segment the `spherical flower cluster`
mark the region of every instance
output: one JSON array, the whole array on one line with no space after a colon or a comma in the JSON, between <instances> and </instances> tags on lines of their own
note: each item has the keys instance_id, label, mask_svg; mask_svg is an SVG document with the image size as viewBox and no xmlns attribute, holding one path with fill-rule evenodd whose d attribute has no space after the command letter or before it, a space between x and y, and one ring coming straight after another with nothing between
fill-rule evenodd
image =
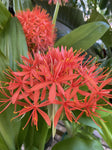
<instances>
[{"instance_id":1,"label":"spherical flower cluster","mask_svg":"<svg viewBox=\"0 0 112 150\"><path fill-rule=\"evenodd\" d=\"M49 14L47 14L46 10L42 9L41 8L36 6L31 12L28 8L26 11L21 11L16 14L16 16L19 20L23 28L27 43L29 51L33 50L36 51L47 51L48 49L48 47L50 47L54 45L54 43L56 36L54 26L50 17Z\"/></svg>"},{"instance_id":2,"label":"spherical flower cluster","mask_svg":"<svg viewBox=\"0 0 112 150\"><path fill-rule=\"evenodd\" d=\"M70 121L75 120L73 121L77 122L81 116L85 113L87 117L91 117L95 122L94 117L100 117L96 110L102 110L100 106L102 106L101 99L104 103L102 104L108 104L112 106L109 102L107 98L112 98L112 94L110 94L112 89L106 89L105 86L111 83L112 79L110 75L107 79L108 72L102 69L98 69L98 67L91 58L84 62L86 54L82 55L82 51L73 51L72 47L67 51L66 46L65 48L61 47L61 52L59 48L49 48L48 53L44 54L34 53L32 57L30 53L28 58L22 56L24 64L19 64L21 71L14 72L10 69L9 74L5 73L10 80L4 84L8 86L2 86L0 91L5 97L0 99L1 105L5 105L4 109L0 112L3 112L10 104L14 104L15 106L20 105L21 109L17 111L15 118L22 116L28 112L30 112L30 116L25 126L25 128L31 119L33 124L38 128L38 113L41 115L49 126L51 125L51 119L46 110L44 112L44 108L48 109L48 105L52 105L56 106L57 110L53 118L54 127L56 127L57 123L61 116L63 111L66 117ZM79 115L74 115L77 109L79 111ZM9 95L6 94L8 90Z\"/></svg>"}]
</instances>

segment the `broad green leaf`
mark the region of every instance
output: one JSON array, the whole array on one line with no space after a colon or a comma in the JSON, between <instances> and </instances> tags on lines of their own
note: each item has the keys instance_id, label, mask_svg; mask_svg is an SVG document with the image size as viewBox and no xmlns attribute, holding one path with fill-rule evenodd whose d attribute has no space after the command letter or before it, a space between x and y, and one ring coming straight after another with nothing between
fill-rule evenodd
<instances>
[{"instance_id":1,"label":"broad green leaf","mask_svg":"<svg viewBox=\"0 0 112 150\"><path fill-rule=\"evenodd\" d=\"M16 143L15 145L19 131L20 126L21 122L16 122L15 120L11 121L11 119L12 119L14 115L13 114L14 108L13 106L9 106L1 115L0 113L0 134L2 137L4 141L4 146L9 148L7 149L10 150L16 150ZM4 108L2 107L1 109L0 107L0 111Z\"/></svg>"},{"instance_id":2,"label":"broad green leaf","mask_svg":"<svg viewBox=\"0 0 112 150\"><path fill-rule=\"evenodd\" d=\"M85 49L85 50L87 49L95 43L98 39L102 37L105 32L109 29L109 25L107 23L100 21L98 22L96 22L88 23L79 27L72 31L71 32L60 39L55 43L55 47L63 45L63 46L67 46L68 48L73 47L75 49Z\"/></svg>"},{"instance_id":3,"label":"broad green leaf","mask_svg":"<svg viewBox=\"0 0 112 150\"><path fill-rule=\"evenodd\" d=\"M108 25L109 23L108 22L104 17L104 16L95 10L93 10L90 16L90 19L87 20L87 22L102 21L103 21L107 23Z\"/></svg>"},{"instance_id":4,"label":"broad green leaf","mask_svg":"<svg viewBox=\"0 0 112 150\"><path fill-rule=\"evenodd\" d=\"M16 121L20 123L21 121L21 124L17 138L16 144L18 148L20 148L24 142L24 141L26 137L28 131L29 133L29 126L27 126L23 131L23 128L25 125L28 119L29 115L26 115L22 118L17 118ZM28 139L29 139L29 138L28 137Z\"/></svg>"},{"instance_id":5,"label":"broad green leaf","mask_svg":"<svg viewBox=\"0 0 112 150\"><path fill-rule=\"evenodd\" d=\"M78 27L83 24L84 24L84 20L82 12L77 8L64 6L61 7L60 5L60 8L58 16L58 21L69 27L71 29L77 28Z\"/></svg>"},{"instance_id":6,"label":"broad green leaf","mask_svg":"<svg viewBox=\"0 0 112 150\"><path fill-rule=\"evenodd\" d=\"M9 12L0 0L0 31L3 30L8 21L11 19L11 16Z\"/></svg>"},{"instance_id":7,"label":"broad green leaf","mask_svg":"<svg viewBox=\"0 0 112 150\"><path fill-rule=\"evenodd\" d=\"M77 135L74 137L69 138L62 141L56 144L52 149L53 150L103 150L103 148L100 142L91 136L90 136L85 133L86 134L80 135L82 134Z\"/></svg>"},{"instance_id":8,"label":"broad green leaf","mask_svg":"<svg viewBox=\"0 0 112 150\"><path fill-rule=\"evenodd\" d=\"M112 47L112 28L111 28L104 34L105 35L101 38L104 43L107 47L107 48Z\"/></svg>"},{"instance_id":9,"label":"broad green leaf","mask_svg":"<svg viewBox=\"0 0 112 150\"><path fill-rule=\"evenodd\" d=\"M35 130L37 129L33 126L29 125L28 131L27 134L27 136L25 136L30 138L26 138L25 143L25 148L28 150L30 150L34 148L34 147L40 150L44 150L45 145L46 143L48 131L49 129L46 123L40 115L38 117L38 130Z\"/></svg>"},{"instance_id":10,"label":"broad green leaf","mask_svg":"<svg viewBox=\"0 0 112 150\"><path fill-rule=\"evenodd\" d=\"M15 121L11 122L11 120L13 116L13 107L10 107L1 114L0 115L0 149L3 150L1 149L6 150L13 150L17 149L15 148L17 137L19 131L20 125L20 123L16 123ZM0 52L0 80L4 81L5 80L6 80L5 76L3 72L3 71L7 71L4 69L6 69L9 63L8 64L8 60L6 56L5 57L1 51ZM0 106L0 112L3 108L3 107L1 108ZM2 96L0 93L0 97Z\"/></svg>"},{"instance_id":11,"label":"broad green leaf","mask_svg":"<svg viewBox=\"0 0 112 150\"><path fill-rule=\"evenodd\" d=\"M6 55L5 57L1 51L0 52L0 80L5 80L5 76L3 72L4 70L5 72L5 69L9 66L8 59L7 60Z\"/></svg>"},{"instance_id":12,"label":"broad green leaf","mask_svg":"<svg viewBox=\"0 0 112 150\"><path fill-rule=\"evenodd\" d=\"M0 149L3 150L9 150L9 149L6 144L3 138L2 137L1 133L0 136Z\"/></svg>"},{"instance_id":13,"label":"broad green leaf","mask_svg":"<svg viewBox=\"0 0 112 150\"><path fill-rule=\"evenodd\" d=\"M107 47L112 47L112 31L111 26L106 33L101 37L103 38L101 38L104 43ZM108 25L109 23L108 22L104 17L103 15L102 15L98 12L94 10L94 12L93 10L90 16L90 20L89 18L88 22L101 21L103 21L107 23ZM109 26L110 26L111 25L109 25Z\"/></svg>"},{"instance_id":14,"label":"broad green leaf","mask_svg":"<svg viewBox=\"0 0 112 150\"><path fill-rule=\"evenodd\" d=\"M21 10L32 9L32 4L31 0L13 0L13 8L15 12Z\"/></svg>"},{"instance_id":15,"label":"broad green leaf","mask_svg":"<svg viewBox=\"0 0 112 150\"><path fill-rule=\"evenodd\" d=\"M83 125L85 125L93 128L99 130L99 132L102 132L100 128L91 118L92 117L87 117L85 113L79 118L78 122L82 124ZM75 112L74 110L74 114L76 118L78 117L81 112L81 111L76 110Z\"/></svg>"},{"instance_id":16,"label":"broad green leaf","mask_svg":"<svg viewBox=\"0 0 112 150\"><path fill-rule=\"evenodd\" d=\"M10 67L13 69L16 69L17 67L17 65L16 61L17 61L21 62L21 58L20 56L22 55L27 56L27 51L28 53L27 46L24 33L22 29L22 27L20 23L16 17L13 17L2 32L1 31L0 38L0 48L2 52L9 60Z\"/></svg>"}]
</instances>

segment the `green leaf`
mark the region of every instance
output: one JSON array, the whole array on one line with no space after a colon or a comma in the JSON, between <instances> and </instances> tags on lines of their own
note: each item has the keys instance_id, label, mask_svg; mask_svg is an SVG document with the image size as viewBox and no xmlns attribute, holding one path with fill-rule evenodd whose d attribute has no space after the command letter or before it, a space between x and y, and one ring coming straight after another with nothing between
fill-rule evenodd
<instances>
[{"instance_id":1,"label":"green leaf","mask_svg":"<svg viewBox=\"0 0 112 150\"><path fill-rule=\"evenodd\" d=\"M108 25L109 23L108 22L104 17L104 16L95 10L93 10L90 16L90 19L87 20L87 22L102 21L103 21L107 23Z\"/></svg>"},{"instance_id":2,"label":"green leaf","mask_svg":"<svg viewBox=\"0 0 112 150\"><path fill-rule=\"evenodd\" d=\"M111 28L104 34L105 35L101 38L104 43L107 47L107 48L112 47L112 29Z\"/></svg>"},{"instance_id":3,"label":"green leaf","mask_svg":"<svg viewBox=\"0 0 112 150\"><path fill-rule=\"evenodd\" d=\"M102 133L102 131L100 127L96 125L96 124L91 118L84 115L79 119L79 122L85 125L93 128L96 129L101 133Z\"/></svg>"},{"instance_id":4,"label":"green leaf","mask_svg":"<svg viewBox=\"0 0 112 150\"><path fill-rule=\"evenodd\" d=\"M40 150L44 150L44 148L46 143L48 131L49 129L46 123L43 118L39 115L38 118L38 132L33 125L33 128L30 124L29 126L27 134L25 142L25 148L28 150L32 150L34 147Z\"/></svg>"},{"instance_id":5,"label":"green leaf","mask_svg":"<svg viewBox=\"0 0 112 150\"><path fill-rule=\"evenodd\" d=\"M9 150L1 134L0 135L0 149L7 150Z\"/></svg>"},{"instance_id":6,"label":"green leaf","mask_svg":"<svg viewBox=\"0 0 112 150\"><path fill-rule=\"evenodd\" d=\"M59 14L58 17L58 21L65 25L71 29L77 28L78 27L83 24L84 24L84 21L82 12L77 8L72 7L62 6L63 7L60 6Z\"/></svg>"},{"instance_id":7,"label":"green leaf","mask_svg":"<svg viewBox=\"0 0 112 150\"><path fill-rule=\"evenodd\" d=\"M7 60L6 55L5 57L1 51L0 52L0 80L5 80L6 79L4 73L2 72L6 70L5 69L9 66L8 59Z\"/></svg>"},{"instance_id":8,"label":"green leaf","mask_svg":"<svg viewBox=\"0 0 112 150\"><path fill-rule=\"evenodd\" d=\"M100 142L91 136L89 136L85 133L84 135L79 135L81 134L74 136L76 137L69 138L62 141L56 144L52 149L53 150L103 150L103 148Z\"/></svg>"},{"instance_id":9,"label":"green leaf","mask_svg":"<svg viewBox=\"0 0 112 150\"><path fill-rule=\"evenodd\" d=\"M32 4L31 0L13 0L13 8L15 12L21 10L32 9Z\"/></svg>"},{"instance_id":10,"label":"green leaf","mask_svg":"<svg viewBox=\"0 0 112 150\"><path fill-rule=\"evenodd\" d=\"M6 8L2 3L0 0L0 31L3 30L8 21L11 19L11 16L9 12Z\"/></svg>"},{"instance_id":11,"label":"green leaf","mask_svg":"<svg viewBox=\"0 0 112 150\"><path fill-rule=\"evenodd\" d=\"M22 29L22 27L20 23L16 17L13 17L2 32L1 31L0 38L0 48L2 52L9 60L10 67L13 69L16 69L17 68L17 64L16 61L17 61L21 62L21 58L20 55L22 55L27 56L27 52L28 52L27 46L24 33Z\"/></svg>"},{"instance_id":12,"label":"green leaf","mask_svg":"<svg viewBox=\"0 0 112 150\"><path fill-rule=\"evenodd\" d=\"M16 120L11 121L12 117L14 117L13 113L14 109L12 106L11 104L11 106L6 109L8 110L6 110L1 114L0 115L0 134L2 137L4 141L4 147L8 147L8 150L16 150L16 143L15 145L19 131L20 125L22 123L18 122L14 121ZM1 107L0 109L1 111Z\"/></svg>"},{"instance_id":13,"label":"green leaf","mask_svg":"<svg viewBox=\"0 0 112 150\"><path fill-rule=\"evenodd\" d=\"M15 119L18 120L16 121L20 123L21 122L20 130L19 131L16 143L16 145L20 148L24 142L24 141L26 137L28 131L29 133L29 126L27 126L23 131L23 128L25 125L27 121L30 114L29 112L29 115L25 115L24 118L20 119L22 118L18 119L19 118ZM29 139L29 138L28 137L28 139Z\"/></svg>"},{"instance_id":14,"label":"green leaf","mask_svg":"<svg viewBox=\"0 0 112 150\"><path fill-rule=\"evenodd\" d=\"M63 45L63 46L67 46L68 48L73 47L75 49L79 49L81 48L86 50L87 49L95 43L98 39L102 37L105 32L109 29L109 25L107 23L100 21L101 22L96 22L88 23L79 27L71 32L60 39L55 43L55 47Z\"/></svg>"},{"instance_id":15,"label":"green leaf","mask_svg":"<svg viewBox=\"0 0 112 150\"><path fill-rule=\"evenodd\" d=\"M90 16L90 20L89 18L88 22L101 21L103 21L107 23L108 25L109 23L108 22L104 17L104 16L100 14L100 13L94 10L93 10ZM101 38L104 43L107 47L112 47L112 31L111 26L106 33L101 37L103 38ZM111 25L109 25L109 26L110 26Z\"/></svg>"}]
</instances>

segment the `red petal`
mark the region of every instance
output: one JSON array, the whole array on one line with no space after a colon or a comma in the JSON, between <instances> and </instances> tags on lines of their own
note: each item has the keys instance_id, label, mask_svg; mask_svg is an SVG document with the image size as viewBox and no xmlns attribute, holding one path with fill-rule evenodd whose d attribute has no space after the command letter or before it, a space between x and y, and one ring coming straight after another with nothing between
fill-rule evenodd
<instances>
[{"instance_id":1,"label":"red petal","mask_svg":"<svg viewBox=\"0 0 112 150\"><path fill-rule=\"evenodd\" d=\"M66 107L65 108L65 113L67 117L67 118L71 123L73 117L75 119L74 117L75 116L73 116L71 111Z\"/></svg>"},{"instance_id":2,"label":"red petal","mask_svg":"<svg viewBox=\"0 0 112 150\"><path fill-rule=\"evenodd\" d=\"M56 113L54 119L54 126L55 128L57 124L61 114L63 109L63 106L61 106Z\"/></svg>"},{"instance_id":3,"label":"red petal","mask_svg":"<svg viewBox=\"0 0 112 150\"><path fill-rule=\"evenodd\" d=\"M67 75L59 78L57 81L60 82L71 80L78 77L78 75L76 74L72 75Z\"/></svg>"},{"instance_id":4,"label":"red petal","mask_svg":"<svg viewBox=\"0 0 112 150\"><path fill-rule=\"evenodd\" d=\"M58 90L58 92L64 95L64 90L59 83L56 83Z\"/></svg>"},{"instance_id":5,"label":"red petal","mask_svg":"<svg viewBox=\"0 0 112 150\"><path fill-rule=\"evenodd\" d=\"M32 90L30 91L35 91L41 89L45 87L47 87L47 85L51 84L51 81L47 82L38 83L30 89Z\"/></svg>"},{"instance_id":6,"label":"red petal","mask_svg":"<svg viewBox=\"0 0 112 150\"><path fill-rule=\"evenodd\" d=\"M55 101L56 93L56 87L55 83L53 83L49 91L49 101L52 102L53 102L54 99Z\"/></svg>"},{"instance_id":7,"label":"red petal","mask_svg":"<svg viewBox=\"0 0 112 150\"><path fill-rule=\"evenodd\" d=\"M17 76L23 76L29 73L27 72L29 71L23 72L21 72L17 71L19 72L15 72L13 73Z\"/></svg>"},{"instance_id":8,"label":"red petal","mask_svg":"<svg viewBox=\"0 0 112 150\"><path fill-rule=\"evenodd\" d=\"M51 126L51 122L48 115L43 111L41 109L37 108L38 111L44 119L49 126Z\"/></svg>"},{"instance_id":9,"label":"red petal","mask_svg":"<svg viewBox=\"0 0 112 150\"><path fill-rule=\"evenodd\" d=\"M34 105L37 104L37 103L39 99L40 91L38 90L39 91L35 91L34 94Z\"/></svg>"},{"instance_id":10,"label":"red petal","mask_svg":"<svg viewBox=\"0 0 112 150\"><path fill-rule=\"evenodd\" d=\"M46 92L46 88L43 88L41 95L41 101L45 99Z\"/></svg>"},{"instance_id":11,"label":"red petal","mask_svg":"<svg viewBox=\"0 0 112 150\"><path fill-rule=\"evenodd\" d=\"M19 87L16 91L12 97L12 103L13 105L16 101L18 97L21 90L21 87Z\"/></svg>"}]
</instances>

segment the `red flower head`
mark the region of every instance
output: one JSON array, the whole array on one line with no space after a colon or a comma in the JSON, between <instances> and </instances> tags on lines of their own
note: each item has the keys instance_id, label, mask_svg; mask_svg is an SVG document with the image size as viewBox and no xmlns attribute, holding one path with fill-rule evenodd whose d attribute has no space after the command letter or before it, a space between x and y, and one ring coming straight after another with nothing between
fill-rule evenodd
<instances>
[{"instance_id":1,"label":"red flower head","mask_svg":"<svg viewBox=\"0 0 112 150\"><path fill-rule=\"evenodd\" d=\"M32 58L31 53L29 53L28 58L22 56L23 64L19 64L20 70L21 71L13 72L10 68L9 73L5 73L9 79L4 86L1 85L0 92L3 97L0 98L0 106L5 106L0 113L1 113L8 108L10 104L13 104L16 108L16 104L21 106L17 113L19 113L15 118L22 116L28 112L30 112L30 116L25 126L25 128L31 119L33 124L38 128L38 115L39 113L50 127L52 120L55 128L58 121L62 115L60 114L64 113L67 119L70 121L75 120L73 121L77 122L81 116L85 113L87 117L91 117L95 123L94 117L99 117L101 120L101 115L96 111L99 110L104 111L100 106L107 104L112 105L108 100L108 98L112 98L112 93L111 95L112 90L104 86L111 85L112 77L107 70L99 69L99 66L94 63L93 59L89 58L85 61L85 54L81 54L80 50L75 53L71 47L68 51L66 47L61 47L61 51L58 46L58 48L54 48L50 47L47 54L34 53ZM56 108L56 112L53 114L54 116L49 118L47 114L49 109L50 108L46 106L53 104L53 109ZM78 110L79 114L77 117L77 111Z\"/></svg>"},{"instance_id":2,"label":"red flower head","mask_svg":"<svg viewBox=\"0 0 112 150\"><path fill-rule=\"evenodd\" d=\"M56 38L54 31L54 27L52 23L51 19L44 9L40 9L42 8L36 6L31 12L29 9L26 11L21 11L16 14L16 16L19 20L23 28L25 34L28 47L28 48L30 52L33 48L34 51L46 51L50 45L51 48L54 44L55 36Z\"/></svg>"}]
</instances>

